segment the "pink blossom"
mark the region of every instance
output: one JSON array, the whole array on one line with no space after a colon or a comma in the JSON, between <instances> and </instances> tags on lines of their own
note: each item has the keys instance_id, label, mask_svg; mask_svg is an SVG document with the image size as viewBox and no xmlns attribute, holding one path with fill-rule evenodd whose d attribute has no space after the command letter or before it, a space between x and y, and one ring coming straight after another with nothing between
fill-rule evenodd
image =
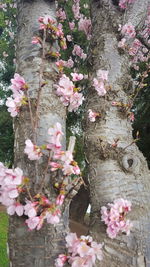
<instances>
[{"instance_id":1,"label":"pink blossom","mask_svg":"<svg viewBox=\"0 0 150 267\"><path fill-rule=\"evenodd\" d=\"M39 37L35 36L32 38L32 44L40 44L41 42Z\"/></svg>"},{"instance_id":2,"label":"pink blossom","mask_svg":"<svg viewBox=\"0 0 150 267\"><path fill-rule=\"evenodd\" d=\"M82 105L84 98L83 94L81 93L75 92L72 96L71 94L70 100L70 104L68 108L68 110L69 112L76 111L80 105Z\"/></svg>"},{"instance_id":3,"label":"pink blossom","mask_svg":"<svg viewBox=\"0 0 150 267\"><path fill-rule=\"evenodd\" d=\"M7 108L8 106L8 112L10 112L10 114L12 117L16 117L18 114L20 110L20 108L24 102L24 96L23 92L20 91L19 93L18 91L16 95L13 95L13 97L8 97L6 103Z\"/></svg>"},{"instance_id":4,"label":"pink blossom","mask_svg":"<svg viewBox=\"0 0 150 267\"><path fill-rule=\"evenodd\" d=\"M97 92L99 96L104 96L107 92L105 88L104 83L103 81L99 80L96 78L94 78L93 81L93 85L95 88L95 89Z\"/></svg>"},{"instance_id":5,"label":"pink blossom","mask_svg":"<svg viewBox=\"0 0 150 267\"><path fill-rule=\"evenodd\" d=\"M107 226L107 233L110 238L115 238L120 232L124 232L128 234L130 233L130 229L132 228L132 223L128 220L126 220L125 216L130 210L131 212L131 202L123 199L116 199L113 204L108 203L108 208L104 206L104 207L101 208L102 220L103 221L104 221Z\"/></svg>"},{"instance_id":6,"label":"pink blossom","mask_svg":"<svg viewBox=\"0 0 150 267\"><path fill-rule=\"evenodd\" d=\"M97 72L97 76L99 80L100 79L103 81L107 81L108 79L108 71L103 70L99 69Z\"/></svg>"},{"instance_id":7,"label":"pink blossom","mask_svg":"<svg viewBox=\"0 0 150 267\"><path fill-rule=\"evenodd\" d=\"M66 97L68 97L72 95L73 94L73 90L74 86L71 80L64 74L63 74L58 83L59 84L54 86L57 88L57 95L62 96L65 98Z\"/></svg>"},{"instance_id":8,"label":"pink blossom","mask_svg":"<svg viewBox=\"0 0 150 267\"><path fill-rule=\"evenodd\" d=\"M70 30L74 30L75 26L75 23L72 21L73 22L69 22L69 24Z\"/></svg>"},{"instance_id":9,"label":"pink blossom","mask_svg":"<svg viewBox=\"0 0 150 267\"><path fill-rule=\"evenodd\" d=\"M121 33L124 37L124 35L129 37L130 38L134 38L136 36L135 27L130 23L126 23L128 24L123 25L121 31Z\"/></svg>"},{"instance_id":10,"label":"pink blossom","mask_svg":"<svg viewBox=\"0 0 150 267\"><path fill-rule=\"evenodd\" d=\"M119 43L118 42L118 47L124 49L126 45L125 42L126 44L126 39L124 38L123 37Z\"/></svg>"},{"instance_id":11,"label":"pink blossom","mask_svg":"<svg viewBox=\"0 0 150 267\"><path fill-rule=\"evenodd\" d=\"M51 170L52 171L56 171L57 169L61 169L62 167L62 165L56 162L50 162Z\"/></svg>"},{"instance_id":12,"label":"pink blossom","mask_svg":"<svg viewBox=\"0 0 150 267\"><path fill-rule=\"evenodd\" d=\"M73 174L78 175L81 173L79 166L77 165L78 166L73 166Z\"/></svg>"},{"instance_id":13,"label":"pink blossom","mask_svg":"<svg viewBox=\"0 0 150 267\"><path fill-rule=\"evenodd\" d=\"M90 109L88 110L88 114L89 112L88 117L91 122L95 122L96 118L97 116L98 118L99 114L100 113L94 112Z\"/></svg>"},{"instance_id":14,"label":"pink blossom","mask_svg":"<svg viewBox=\"0 0 150 267\"><path fill-rule=\"evenodd\" d=\"M18 197L19 193L18 192L18 188L14 185L9 186L7 187L8 193L8 197L13 199L17 197Z\"/></svg>"},{"instance_id":15,"label":"pink blossom","mask_svg":"<svg viewBox=\"0 0 150 267\"><path fill-rule=\"evenodd\" d=\"M8 214L10 215L14 215L15 213L19 216L22 216L24 212L24 207L21 203L17 202L14 202L13 205L8 206L7 211Z\"/></svg>"},{"instance_id":16,"label":"pink blossom","mask_svg":"<svg viewBox=\"0 0 150 267\"><path fill-rule=\"evenodd\" d=\"M66 247L68 248L68 252L72 253L72 255L76 255L77 253L77 248L80 243L80 241L77 237L76 233L70 233L66 236L65 241L66 239Z\"/></svg>"},{"instance_id":17,"label":"pink blossom","mask_svg":"<svg viewBox=\"0 0 150 267\"><path fill-rule=\"evenodd\" d=\"M76 73L71 73L72 79L74 81L79 81L83 79L84 78L83 74L79 73L80 74Z\"/></svg>"},{"instance_id":18,"label":"pink blossom","mask_svg":"<svg viewBox=\"0 0 150 267\"><path fill-rule=\"evenodd\" d=\"M77 55L78 56L82 59L85 60L87 56L88 55L84 53L82 48L78 45L74 45L74 47L72 53L73 55Z\"/></svg>"},{"instance_id":19,"label":"pink blossom","mask_svg":"<svg viewBox=\"0 0 150 267\"><path fill-rule=\"evenodd\" d=\"M72 36L71 35L67 35L66 37L69 43L70 42L72 41Z\"/></svg>"},{"instance_id":20,"label":"pink blossom","mask_svg":"<svg viewBox=\"0 0 150 267\"><path fill-rule=\"evenodd\" d=\"M4 185L1 189L0 187L0 201L3 205L8 206L13 205L14 201L14 199L12 198L10 198L9 193L8 187L4 187Z\"/></svg>"},{"instance_id":21,"label":"pink blossom","mask_svg":"<svg viewBox=\"0 0 150 267\"><path fill-rule=\"evenodd\" d=\"M108 79L108 71L102 70L100 68L97 72L97 77L93 79L93 85L99 96L104 96L107 92L105 86L105 84Z\"/></svg>"},{"instance_id":22,"label":"pink blossom","mask_svg":"<svg viewBox=\"0 0 150 267\"><path fill-rule=\"evenodd\" d=\"M92 39L91 38L91 25L92 27L91 23L91 19L87 19L86 17L84 18L81 17L78 23L78 29L79 31L83 31L86 35L88 40Z\"/></svg>"},{"instance_id":23,"label":"pink blossom","mask_svg":"<svg viewBox=\"0 0 150 267\"><path fill-rule=\"evenodd\" d=\"M74 16L74 17L76 20L80 18L80 7L79 2L74 2L73 7L72 5L72 9Z\"/></svg>"},{"instance_id":24,"label":"pink blossom","mask_svg":"<svg viewBox=\"0 0 150 267\"><path fill-rule=\"evenodd\" d=\"M11 84L12 84L10 88L12 89L13 93L16 93L16 91L23 90L26 88L26 84L24 78L17 73L16 74L15 72L14 77L15 78L11 79Z\"/></svg>"},{"instance_id":25,"label":"pink blossom","mask_svg":"<svg viewBox=\"0 0 150 267\"><path fill-rule=\"evenodd\" d=\"M56 20L55 20L49 16L47 15L43 16L45 17L39 17L38 21L40 22L40 28L41 30L45 28L48 28L46 27L50 24L55 24L56 22Z\"/></svg>"},{"instance_id":26,"label":"pink blossom","mask_svg":"<svg viewBox=\"0 0 150 267\"><path fill-rule=\"evenodd\" d=\"M57 10L56 15L61 21L64 21L66 18L66 14L64 10L63 11L61 7L60 9Z\"/></svg>"},{"instance_id":27,"label":"pink blossom","mask_svg":"<svg viewBox=\"0 0 150 267\"><path fill-rule=\"evenodd\" d=\"M103 245L101 244L96 243L98 242L92 241L91 244L92 249L93 248L95 255L96 253L97 259L101 261L103 258L102 249Z\"/></svg>"},{"instance_id":28,"label":"pink blossom","mask_svg":"<svg viewBox=\"0 0 150 267\"><path fill-rule=\"evenodd\" d=\"M63 267L65 262L67 261L67 256L63 254L58 255L60 256L55 260L55 267Z\"/></svg>"},{"instance_id":29,"label":"pink blossom","mask_svg":"<svg viewBox=\"0 0 150 267\"><path fill-rule=\"evenodd\" d=\"M23 177L23 171L19 168L18 167L13 170L11 169L7 169L5 172L5 177L4 181L6 185L20 185L22 183Z\"/></svg>"},{"instance_id":30,"label":"pink blossom","mask_svg":"<svg viewBox=\"0 0 150 267\"><path fill-rule=\"evenodd\" d=\"M68 249L69 254L70 252L70 256L68 256L68 261L71 265L72 266L77 267L79 266L92 267L95 263L96 258L100 260L102 260L102 245L97 243L93 241L92 237L88 236L82 236L79 238L78 239L75 233L69 233L66 237L66 246Z\"/></svg>"},{"instance_id":31,"label":"pink blossom","mask_svg":"<svg viewBox=\"0 0 150 267\"><path fill-rule=\"evenodd\" d=\"M60 160L67 164L70 164L73 160L73 156L71 152L69 151L64 151L60 156Z\"/></svg>"},{"instance_id":32,"label":"pink blossom","mask_svg":"<svg viewBox=\"0 0 150 267\"><path fill-rule=\"evenodd\" d=\"M27 154L29 159L32 160L39 160L41 158L42 154L40 147L37 146L32 143L31 140L27 139L25 142L26 146L24 150L24 153Z\"/></svg>"},{"instance_id":33,"label":"pink blossom","mask_svg":"<svg viewBox=\"0 0 150 267\"><path fill-rule=\"evenodd\" d=\"M70 59L69 57L68 61L65 61L65 67L72 68L74 66L74 62L71 57Z\"/></svg>"},{"instance_id":34,"label":"pink blossom","mask_svg":"<svg viewBox=\"0 0 150 267\"><path fill-rule=\"evenodd\" d=\"M76 111L78 108L82 103L84 99L83 95L81 93L75 92L74 93L74 88L75 88L73 83L72 82L66 75L62 75L62 76L59 81L58 85L55 85L55 86L57 89L57 95L61 96L60 100L62 101L65 106L69 106L68 109L70 111Z\"/></svg>"},{"instance_id":35,"label":"pink blossom","mask_svg":"<svg viewBox=\"0 0 150 267\"><path fill-rule=\"evenodd\" d=\"M48 133L50 136L49 141L48 139L49 144L47 146L48 149L53 149L55 151L61 149L61 145L60 141L62 137L63 133L62 131L61 124L58 122L54 125L55 126L48 129Z\"/></svg>"},{"instance_id":36,"label":"pink blossom","mask_svg":"<svg viewBox=\"0 0 150 267\"><path fill-rule=\"evenodd\" d=\"M62 170L64 175L71 176L69 175L74 174L74 167L72 165L68 164L66 164L64 163Z\"/></svg>"},{"instance_id":37,"label":"pink blossom","mask_svg":"<svg viewBox=\"0 0 150 267\"><path fill-rule=\"evenodd\" d=\"M24 207L24 214L28 216L30 218L35 217L37 215L36 208L35 208L37 203L35 202L27 201L27 203Z\"/></svg>"},{"instance_id":38,"label":"pink blossom","mask_svg":"<svg viewBox=\"0 0 150 267\"><path fill-rule=\"evenodd\" d=\"M40 221L40 219L37 215L36 217L32 217L28 219L25 221L29 228L31 230L35 229L38 225Z\"/></svg>"},{"instance_id":39,"label":"pink blossom","mask_svg":"<svg viewBox=\"0 0 150 267\"><path fill-rule=\"evenodd\" d=\"M59 194L56 200L56 205L57 205L61 206L63 204L65 197L65 195Z\"/></svg>"},{"instance_id":40,"label":"pink blossom","mask_svg":"<svg viewBox=\"0 0 150 267\"><path fill-rule=\"evenodd\" d=\"M55 211L51 212L47 212L46 215L47 223L54 224L54 225L60 222L60 217L61 213L59 209L55 209Z\"/></svg>"}]
</instances>

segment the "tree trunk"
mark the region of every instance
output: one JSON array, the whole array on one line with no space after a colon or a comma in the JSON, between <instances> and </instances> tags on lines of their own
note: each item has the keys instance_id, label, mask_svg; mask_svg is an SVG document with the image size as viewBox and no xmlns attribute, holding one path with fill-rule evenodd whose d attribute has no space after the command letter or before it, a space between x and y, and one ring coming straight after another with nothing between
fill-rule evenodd
<instances>
[{"instance_id":1,"label":"tree trunk","mask_svg":"<svg viewBox=\"0 0 150 267\"><path fill-rule=\"evenodd\" d=\"M91 3L91 9L93 24L93 33L90 59L92 77L94 77L96 70L100 69L109 71L109 83L111 88L104 97L100 97L94 89L90 88L88 92L86 110L91 109L96 112L100 112L101 116L95 123L91 122L87 119L85 123L85 140L86 156L89 163L88 168L90 188L90 196L92 209L91 214L91 233L100 240L104 242L104 260L96 266L111 267L150 266L150 203L149 199L150 193L150 184L149 182L150 176L146 161L142 154L134 143L130 145L133 141L132 132L132 127L125 111L121 111L116 107L112 106L113 101L121 101L124 103L129 103L129 94L131 90L132 83L130 75L130 71L129 56L123 52L121 54L118 49L118 41L119 37L118 28L119 23L124 24L130 22L135 26L139 26L139 23L144 20L148 6L148 0L136 0L134 4L125 12L119 10L117 6L113 5L113 1L109 0L93 1ZM112 202L118 198L122 198L132 201L132 210L129 216L134 225L133 229L129 237L123 234L112 240L106 234L106 227L100 217L100 208L108 203ZM112 146L117 138L119 139L117 148Z\"/></svg>"},{"instance_id":2,"label":"tree trunk","mask_svg":"<svg viewBox=\"0 0 150 267\"><path fill-rule=\"evenodd\" d=\"M55 80L56 73L55 66L55 62L45 59L43 61L41 54L41 50L38 45L31 44L32 38L34 36L38 33L39 26L38 19L41 16L50 15L53 19L55 16L55 1L38 0L28 1L18 0L18 23L17 42L16 53L17 67L16 72L23 76L29 87L29 92L33 113L37 102L37 97L39 85L40 69L43 68L43 79L48 83L42 88L39 109L39 120L37 130L37 145L45 144L47 140L47 132L48 128L53 126L56 122L60 122L62 124L64 135L65 137L65 109L57 96L53 87ZM41 230L37 231L38 230L29 231L25 223L25 217L12 216L10 219L9 236L10 266L17 267L21 266L38 267L47 267L54 266L54 261L58 256L58 254L63 253L65 248L64 243L64 239L68 226L68 209L67 206L62 215L60 223L55 226L45 223ZM30 139L33 141L34 136L33 135L28 107L24 107L20 113L14 124L15 134L15 167L18 166L23 170L25 176L28 176L32 182L31 188L33 193L37 193L45 167L47 163L47 157L46 155L39 160L40 164L37 164L36 161L30 161L24 153L25 143L25 139ZM46 175L46 187L42 187L42 193L47 195L50 200L54 200L56 196L53 187L54 182L49 171Z\"/></svg>"}]
</instances>

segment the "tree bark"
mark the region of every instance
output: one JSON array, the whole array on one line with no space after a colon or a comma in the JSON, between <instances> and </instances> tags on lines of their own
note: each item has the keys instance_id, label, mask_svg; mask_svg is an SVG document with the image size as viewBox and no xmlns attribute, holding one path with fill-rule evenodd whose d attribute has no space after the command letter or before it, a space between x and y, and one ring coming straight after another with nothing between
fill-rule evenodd
<instances>
[{"instance_id":1,"label":"tree bark","mask_svg":"<svg viewBox=\"0 0 150 267\"><path fill-rule=\"evenodd\" d=\"M118 30L119 23L124 24L130 22L136 27L144 20L148 6L148 0L138 0L125 11L120 11L117 5L113 5L113 1L109 0L93 1L91 3L91 10L93 26L93 32L91 48L91 54L89 58L91 65L91 78L95 76L96 70L100 69L109 71L109 83L112 87L104 97L99 97L94 89L89 88L88 92L86 110L91 109L96 112L100 112L101 116L95 123L91 122L87 118L85 122L85 142L86 156L89 163L88 168L90 188L90 196L92 209L91 214L91 232L99 241L104 242L104 260L95 266L112 267L125 267L134 266L139 267L150 266L150 237L149 233L150 227L150 204L149 200L150 192L150 184L149 182L150 176L146 161L144 157L135 144L129 145L133 142L132 131L132 127L125 110L119 111L117 107L111 106L113 101L129 103L129 95L132 90L132 81L130 75L130 67L129 56L124 52L120 52L118 48L119 35ZM100 217L100 208L108 203L112 202L118 198L129 199L132 203L132 210L129 216L134 225L133 229L130 236L120 235L115 239L110 239L106 234L106 227ZM119 139L117 148L113 146L115 139Z\"/></svg>"},{"instance_id":2,"label":"tree bark","mask_svg":"<svg viewBox=\"0 0 150 267\"><path fill-rule=\"evenodd\" d=\"M16 72L23 76L29 87L29 93L31 100L33 114L37 103L37 98L39 85L40 69L43 68L43 79L48 83L42 88L41 95L41 99L39 109L37 133L37 145L45 144L47 141L47 132L48 128L53 126L56 122L60 122L62 124L64 135L65 136L65 119L66 115L64 107L56 95L53 86L55 82L56 73L55 62L45 59L43 60L41 55L42 53L38 45L31 44L32 38L34 36L38 33L39 26L38 19L41 16L50 15L53 19L55 16L55 1L38 0L32 1L28 1L18 0L18 18L17 16L18 23L17 40L16 53L17 67ZM15 267L23 266L36 267L45 267L54 266L54 261L60 253L63 253L65 249L65 235L68 228L68 208L67 206L62 215L60 223L55 226L45 223L41 230L37 231L36 230L30 231L26 228L25 221L26 217L13 216L10 218L9 233L9 246L10 266ZM30 161L24 153L25 143L25 139L30 139L33 141L34 136L33 135L28 107L23 107L17 119L16 118L14 123L15 137L15 167L18 166L23 170L25 176L28 176L31 180L31 189L33 193L37 193L47 162L47 155L41 158L38 165L36 161ZM42 193L47 195L52 202L55 199L56 195L53 188L54 181L52 175L51 178L49 170L46 175L46 184L42 189ZM65 138L64 139L64 148L65 146ZM55 44L55 48L57 48L57 44Z\"/></svg>"}]
</instances>

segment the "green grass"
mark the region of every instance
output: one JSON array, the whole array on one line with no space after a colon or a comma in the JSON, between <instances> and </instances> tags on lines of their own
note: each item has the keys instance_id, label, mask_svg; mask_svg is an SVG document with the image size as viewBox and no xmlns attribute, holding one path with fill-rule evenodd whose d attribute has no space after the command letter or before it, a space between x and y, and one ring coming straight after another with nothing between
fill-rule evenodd
<instances>
[{"instance_id":1,"label":"green grass","mask_svg":"<svg viewBox=\"0 0 150 267\"><path fill-rule=\"evenodd\" d=\"M8 217L5 212L0 212L0 267L7 267L9 266L6 247L7 238L8 222Z\"/></svg>"}]
</instances>

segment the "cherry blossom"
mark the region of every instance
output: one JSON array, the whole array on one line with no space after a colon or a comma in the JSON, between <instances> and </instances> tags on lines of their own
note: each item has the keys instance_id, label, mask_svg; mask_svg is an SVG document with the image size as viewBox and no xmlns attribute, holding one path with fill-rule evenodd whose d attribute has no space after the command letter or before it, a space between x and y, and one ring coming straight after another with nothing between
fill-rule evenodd
<instances>
[{"instance_id":1,"label":"cherry blossom","mask_svg":"<svg viewBox=\"0 0 150 267\"><path fill-rule=\"evenodd\" d=\"M67 260L67 256L63 254L60 254L56 260L55 261L55 267L63 267L65 263Z\"/></svg>"},{"instance_id":2,"label":"cherry blossom","mask_svg":"<svg viewBox=\"0 0 150 267\"><path fill-rule=\"evenodd\" d=\"M22 216L24 212L24 207L21 203L17 202L14 202L12 205L8 206L7 211L8 214L10 215L14 215L15 213L19 216Z\"/></svg>"},{"instance_id":3,"label":"cherry blossom","mask_svg":"<svg viewBox=\"0 0 150 267\"><path fill-rule=\"evenodd\" d=\"M105 85L107 80L108 80L108 71L103 70L99 69L97 72L97 77L93 79L93 85L99 96L103 96L107 93Z\"/></svg>"},{"instance_id":4,"label":"cherry blossom","mask_svg":"<svg viewBox=\"0 0 150 267\"><path fill-rule=\"evenodd\" d=\"M60 143L63 133L62 131L61 124L57 122L54 126L55 127L52 127L48 129L48 133L50 136L48 140L49 144L47 146L48 149L53 149L51 150L56 151L60 149L61 149L61 143Z\"/></svg>"},{"instance_id":5,"label":"cherry blossom","mask_svg":"<svg viewBox=\"0 0 150 267\"><path fill-rule=\"evenodd\" d=\"M76 267L81 266L90 267L94 266L96 259L101 260L103 259L102 252L102 246L101 244L97 244L97 242L93 241L92 237L88 236L81 236L79 239L75 233L69 233L66 237L66 246L68 250L68 254L66 255L62 255L62 257L65 256L65 262L68 261L68 262L72 267ZM58 255L60 256L56 259L55 264L56 267L63 266L64 262L62 261L61 260L61 255Z\"/></svg>"},{"instance_id":6,"label":"cherry blossom","mask_svg":"<svg viewBox=\"0 0 150 267\"><path fill-rule=\"evenodd\" d=\"M24 94L20 94L20 97L18 94L15 98L11 97L8 97L6 103L7 108L8 106L8 112L10 112L10 114L12 117L16 117L18 114L20 110L20 108L22 104L22 102L24 98Z\"/></svg>"},{"instance_id":7,"label":"cherry blossom","mask_svg":"<svg viewBox=\"0 0 150 267\"><path fill-rule=\"evenodd\" d=\"M80 1L81 0L76 1L78 0L74 0L74 5L73 3L72 9L74 16L74 17L77 21L80 17L80 3L79 5Z\"/></svg>"},{"instance_id":8,"label":"cherry blossom","mask_svg":"<svg viewBox=\"0 0 150 267\"><path fill-rule=\"evenodd\" d=\"M71 73L72 79L74 81L79 81L83 79L84 78L83 74L79 73L80 74L76 73Z\"/></svg>"},{"instance_id":9,"label":"cherry blossom","mask_svg":"<svg viewBox=\"0 0 150 267\"><path fill-rule=\"evenodd\" d=\"M64 21L66 18L66 14L64 10L63 11L61 7L60 9L57 10L56 15L61 21Z\"/></svg>"},{"instance_id":10,"label":"cherry blossom","mask_svg":"<svg viewBox=\"0 0 150 267\"><path fill-rule=\"evenodd\" d=\"M38 225L40 221L40 220L39 216L35 216L37 217L32 217L28 219L25 220L26 223L29 229L31 230L35 229Z\"/></svg>"},{"instance_id":11,"label":"cherry blossom","mask_svg":"<svg viewBox=\"0 0 150 267\"><path fill-rule=\"evenodd\" d=\"M91 19L87 19L85 16L85 18L81 17L78 23L78 29L79 31L83 31L86 35L88 40L92 39L91 38L91 25L92 27L91 23Z\"/></svg>"},{"instance_id":12,"label":"cherry blossom","mask_svg":"<svg viewBox=\"0 0 150 267\"><path fill-rule=\"evenodd\" d=\"M121 233L123 232L127 234L128 236L130 233L130 231L133 225L132 224L129 220L126 220L126 217L125 217L128 212L131 211L131 202L127 200L121 199L116 199L113 204L110 204L110 203L107 205L108 207L103 206L101 209L102 218L102 222L103 220L107 226L107 233L110 238L115 238L121 231Z\"/></svg>"},{"instance_id":13,"label":"cherry blossom","mask_svg":"<svg viewBox=\"0 0 150 267\"><path fill-rule=\"evenodd\" d=\"M37 146L33 144L31 140L27 139L25 142L26 146L24 150L24 153L27 154L29 159L32 160L39 160L41 158L42 154L40 147Z\"/></svg>"},{"instance_id":14,"label":"cherry blossom","mask_svg":"<svg viewBox=\"0 0 150 267\"><path fill-rule=\"evenodd\" d=\"M101 115L99 113L95 112L93 112L90 108L88 111L88 117L91 122L95 122L97 116L98 117Z\"/></svg>"},{"instance_id":15,"label":"cherry blossom","mask_svg":"<svg viewBox=\"0 0 150 267\"><path fill-rule=\"evenodd\" d=\"M134 38L136 36L135 27L130 23L126 23L128 24L123 25L121 29L121 34L124 36L126 36L130 38Z\"/></svg>"},{"instance_id":16,"label":"cherry blossom","mask_svg":"<svg viewBox=\"0 0 150 267\"><path fill-rule=\"evenodd\" d=\"M74 30L75 26L75 25L74 21L70 22L69 23L70 30Z\"/></svg>"},{"instance_id":17,"label":"cherry blossom","mask_svg":"<svg viewBox=\"0 0 150 267\"><path fill-rule=\"evenodd\" d=\"M83 93L79 93L74 90L75 88L75 87L72 81L64 74L63 74L58 83L58 84L55 85L55 88L57 88L57 92L56 92L59 97L60 95L60 99L66 107L67 105L68 107L68 111L76 111L78 108L83 102L84 98L82 94ZM80 77L81 79L81 76Z\"/></svg>"},{"instance_id":18,"label":"cherry blossom","mask_svg":"<svg viewBox=\"0 0 150 267\"><path fill-rule=\"evenodd\" d=\"M15 94L21 90L23 90L27 89L27 86L25 82L24 78L17 73L16 74L15 72L14 77L15 78L11 79L11 85L10 87L13 93Z\"/></svg>"},{"instance_id":19,"label":"cherry blossom","mask_svg":"<svg viewBox=\"0 0 150 267\"><path fill-rule=\"evenodd\" d=\"M82 59L85 60L87 56L88 55L84 53L82 48L78 45L74 45L74 47L72 53L73 55L77 55L78 56Z\"/></svg>"}]
</instances>

